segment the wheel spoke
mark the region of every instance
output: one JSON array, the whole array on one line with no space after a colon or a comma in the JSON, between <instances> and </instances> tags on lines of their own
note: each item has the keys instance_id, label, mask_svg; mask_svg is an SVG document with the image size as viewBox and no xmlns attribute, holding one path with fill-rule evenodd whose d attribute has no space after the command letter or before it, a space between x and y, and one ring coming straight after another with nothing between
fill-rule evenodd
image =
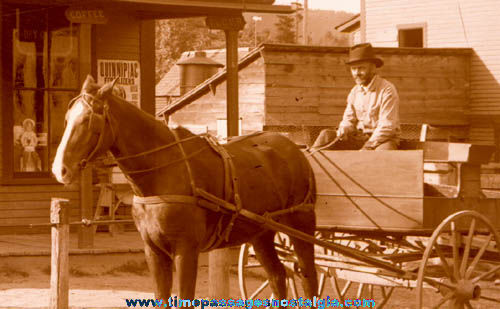
<instances>
[{"instance_id":1,"label":"wheel spoke","mask_svg":"<svg viewBox=\"0 0 500 309\"><path fill-rule=\"evenodd\" d=\"M442 286L443 286L451 290L455 290L455 285L450 284L433 279L432 279L428 277L425 277L422 279L431 285L435 287Z\"/></svg>"},{"instance_id":2,"label":"wheel spoke","mask_svg":"<svg viewBox=\"0 0 500 309\"><path fill-rule=\"evenodd\" d=\"M382 309L388 301L392 294L395 288L394 286L390 287L389 286L389 290L387 294L385 291L385 287L381 287L382 289L382 293L383 297L382 302L378 302L377 304L378 308Z\"/></svg>"},{"instance_id":3,"label":"wheel spoke","mask_svg":"<svg viewBox=\"0 0 500 309\"><path fill-rule=\"evenodd\" d=\"M469 258L470 249L474 233L476 221L475 218L472 218L467 240L466 241L465 247L462 259L460 270L460 274L462 278L465 276L465 272L467 267L467 263Z\"/></svg>"},{"instance_id":4,"label":"wheel spoke","mask_svg":"<svg viewBox=\"0 0 500 309\"><path fill-rule=\"evenodd\" d=\"M500 299L497 299L489 297L483 296L481 294L480 299L482 299L498 303L500 303Z\"/></svg>"},{"instance_id":5,"label":"wheel spoke","mask_svg":"<svg viewBox=\"0 0 500 309\"><path fill-rule=\"evenodd\" d=\"M456 230L456 225L454 221L451 222L452 237L451 237L453 252L453 272L456 279L458 280L460 279L459 270L459 260L458 239L458 234Z\"/></svg>"},{"instance_id":6,"label":"wheel spoke","mask_svg":"<svg viewBox=\"0 0 500 309\"><path fill-rule=\"evenodd\" d=\"M358 289L356 296L358 300L359 299L363 296L362 295L364 288L364 283L360 283Z\"/></svg>"},{"instance_id":7,"label":"wheel spoke","mask_svg":"<svg viewBox=\"0 0 500 309\"><path fill-rule=\"evenodd\" d=\"M269 284L269 280L264 281L261 285L261 286L258 287L254 292L248 299L253 299L265 289Z\"/></svg>"},{"instance_id":8,"label":"wheel spoke","mask_svg":"<svg viewBox=\"0 0 500 309\"><path fill-rule=\"evenodd\" d=\"M352 281L347 281L341 293L342 296L345 296L350 287L352 283Z\"/></svg>"},{"instance_id":9,"label":"wheel spoke","mask_svg":"<svg viewBox=\"0 0 500 309\"><path fill-rule=\"evenodd\" d=\"M453 281L451 282L457 282L457 279L453 274L446 260L446 258L444 254L441 249L440 245L436 243L434 247L441 261L442 266L450 279Z\"/></svg>"},{"instance_id":10,"label":"wheel spoke","mask_svg":"<svg viewBox=\"0 0 500 309\"><path fill-rule=\"evenodd\" d=\"M336 275L332 275L334 276L330 277L330 280L332 284L336 298L337 298L342 302L344 302L344 295L340 289L337 279Z\"/></svg>"},{"instance_id":11,"label":"wheel spoke","mask_svg":"<svg viewBox=\"0 0 500 309\"><path fill-rule=\"evenodd\" d=\"M440 302L435 306L432 307L434 308L439 308L453 297L453 292L449 292L446 296L442 298Z\"/></svg>"},{"instance_id":12,"label":"wheel spoke","mask_svg":"<svg viewBox=\"0 0 500 309\"><path fill-rule=\"evenodd\" d=\"M297 289L295 281L293 277L289 277L291 278L288 278L289 284L291 289L292 295L295 299L298 299L298 296Z\"/></svg>"},{"instance_id":13,"label":"wheel spoke","mask_svg":"<svg viewBox=\"0 0 500 309\"><path fill-rule=\"evenodd\" d=\"M496 266L490 270L473 279L472 282L475 283L476 283L484 278L485 278L499 270L500 270L500 265L498 265Z\"/></svg>"},{"instance_id":14,"label":"wheel spoke","mask_svg":"<svg viewBox=\"0 0 500 309\"><path fill-rule=\"evenodd\" d=\"M326 278L326 277L325 273L321 272L320 277L320 278L318 286L318 297L319 299L322 295L324 289Z\"/></svg>"},{"instance_id":15,"label":"wheel spoke","mask_svg":"<svg viewBox=\"0 0 500 309\"><path fill-rule=\"evenodd\" d=\"M388 296L386 296L385 287L382 286L381 289L382 296L384 299Z\"/></svg>"},{"instance_id":16,"label":"wheel spoke","mask_svg":"<svg viewBox=\"0 0 500 309\"><path fill-rule=\"evenodd\" d=\"M244 266L246 269L257 268L261 268L262 266L261 264L257 263L251 263L253 264L248 264Z\"/></svg>"},{"instance_id":17,"label":"wheel spoke","mask_svg":"<svg viewBox=\"0 0 500 309\"><path fill-rule=\"evenodd\" d=\"M490 233L487 239L484 243L480 249L478 253L474 258L474 259L470 265L465 275L465 279L469 279L473 272L477 264L480 260L485 251L489 244L493 236L494 235Z\"/></svg>"}]
</instances>

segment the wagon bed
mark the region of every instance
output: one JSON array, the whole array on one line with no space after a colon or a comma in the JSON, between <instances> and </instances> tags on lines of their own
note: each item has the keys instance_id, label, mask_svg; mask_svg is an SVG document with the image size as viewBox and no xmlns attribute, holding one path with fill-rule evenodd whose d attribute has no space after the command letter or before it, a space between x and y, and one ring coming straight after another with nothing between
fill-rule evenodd
<instances>
[{"instance_id":1,"label":"wagon bed","mask_svg":"<svg viewBox=\"0 0 500 309\"><path fill-rule=\"evenodd\" d=\"M307 155L314 171L317 185L317 197L316 210L318 227L342 230L379 232L429 234L449 215L461 210L474 210L487 216L493 223L495 227L500 228L500 204L497 199L489 198L481 191L480 176L480 165L488 162L495 148L488 146L441 142L424 142L403 145L409 150L383 151L323 151ZM448 172L454 179L431 183L425 181L425 177L447 172L433 169L431 164L449 165Z\"/></svg>"}]
</instances>

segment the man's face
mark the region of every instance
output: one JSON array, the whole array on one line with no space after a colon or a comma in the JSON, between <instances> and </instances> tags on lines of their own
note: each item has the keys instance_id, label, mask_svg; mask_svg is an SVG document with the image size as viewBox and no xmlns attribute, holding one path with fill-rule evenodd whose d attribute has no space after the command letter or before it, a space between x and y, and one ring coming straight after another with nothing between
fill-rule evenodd
<instances>
[{"instance_id":1,"label":"man's face","mask_svg":"<svg viewBox=\"0 0 500 309\"><path fill-rule=\"evenodd\" d=\"M374 63L369 61L361 61L350 65L350 67L351 73L357 85L367 86L369 84L373 77L375 73L376 67Z\"/></svg>"}]
</instances>

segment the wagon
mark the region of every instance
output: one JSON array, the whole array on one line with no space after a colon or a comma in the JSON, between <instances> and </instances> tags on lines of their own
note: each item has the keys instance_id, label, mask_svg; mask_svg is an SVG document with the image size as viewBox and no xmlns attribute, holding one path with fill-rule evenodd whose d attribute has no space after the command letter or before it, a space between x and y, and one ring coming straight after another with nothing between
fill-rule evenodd
<instances>
[{"instance_id":1,"label":"wagon","mask_svg":"<svg viewBox=\"0 0 500 309\"><path fill-rule=\"evenodd\" d=\"M490 309L500 304L499 288L495 291L495 281L500 271L500 207L499 200L489 192L482 190L480 180L480 165L488 162L495 148L488 146L443 142L407 142L401 145L404 150L373 152L347 151L319 151L306 153L315 175L317 187L317 201L315 207L317 223L316 237L308 240L316 243L315 261L319 275L319 295L324 297L325 286L329 280L335 298L342 304L346 299L374 299L378 308L383 308L396 288L416 288L417 300L409 299L408 304L417 304L417 308L427 307L439 307L445 303L454 308L470 308L479 302ZM245 243L240 250L238 271L240 289L243 299L262 299L271 296L267 281L250 245ZM293 231L278 229L275 247L287 270L287 285L294 298L300 297L301 289L297 277L298 265L287 235L307 238Z\"/></svg>"}]
</instances>

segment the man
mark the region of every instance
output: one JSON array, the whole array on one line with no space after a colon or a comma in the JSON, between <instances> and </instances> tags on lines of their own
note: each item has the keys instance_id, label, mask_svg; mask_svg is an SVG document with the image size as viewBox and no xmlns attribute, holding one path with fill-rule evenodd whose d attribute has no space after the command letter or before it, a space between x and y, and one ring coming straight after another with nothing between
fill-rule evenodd
<instances>
[{"instance_id":1,"label":"man","mask_svg":"<svg viewBox=\"0 0 500 309\"><path fill-rule=\"evenodd\" d=\"M376 74L376 68L383 66L383 61L375 56L371 44L365 43L353 46L349 53L349 59L346 63L349 67L356 84L348 95L347 104L342 120L337 131L330 129L323 130L318 137L312 147L313 150L322 149L353 150L394 150L398 148L400 135L399 104L399 96L394 85Z\"/></svg>"}]
</instances>

